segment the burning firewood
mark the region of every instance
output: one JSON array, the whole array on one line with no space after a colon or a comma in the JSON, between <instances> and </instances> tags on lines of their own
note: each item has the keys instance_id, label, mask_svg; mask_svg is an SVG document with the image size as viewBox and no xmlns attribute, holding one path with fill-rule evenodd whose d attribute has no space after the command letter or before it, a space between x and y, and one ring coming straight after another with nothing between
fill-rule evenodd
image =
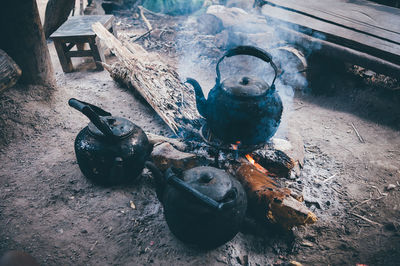
<instances>
[{"instance_id":1,"label":"burning firewood","mask_svg":"<svg viewBox=\"0 0 400 266\"><path fill-rule=\"evenodd\" d=\"M280 139L278 138L272 138L270 142L265 146L260 149L254 151L250 154L253 160L268 170L268 171L281 177L288 177L293 169L296 175L300 175L300 169L303 165L304 159L304 145L299 135L289 132L288 136L289 140Z\"/></svg>"},{"instance_id":2,"label":"burning firewood","mask_svg":"<svg viewBox=\"0 0 400 266\"><path fill-rule=\"evenodd\" d=\"M249 201L249 209L255 216L257 218L263 221L268 221L272 223L281 225L283 228L290 229L295 226L315 223L317 219L316 215L309 210L299 201L292 197L290 189L280 187L277 181L274 180L271 174L261 172L253 165L249 163L244 163L237 169L236 176L243 185L247 193Z\"/></svg>"}]
</instances>

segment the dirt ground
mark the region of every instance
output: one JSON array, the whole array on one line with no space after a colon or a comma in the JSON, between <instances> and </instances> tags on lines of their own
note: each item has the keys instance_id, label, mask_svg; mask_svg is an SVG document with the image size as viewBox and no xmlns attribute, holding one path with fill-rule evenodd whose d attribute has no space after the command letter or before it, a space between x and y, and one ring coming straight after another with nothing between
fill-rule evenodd
<instances>
[{"instance_id":1,"label":"dirt ground","mask_svg":"<svg viewBox=\"0 0 400 266\"><path fill-rule=\"evenodd\" d=\"M246 265L247 259L249 265L286 265L291 259L307 265L353 265L360 263L371 265L400 265L400 91L363 83L358 76L348 73L320 72L319 94L296 92L292 105L286 107L287 117L285 124L302 135L306 154L301 176L286 182L288 187L301 187L307 205L320 218L315 225L297 228L288 233L262 227L255 230L243 229L233 240L214 250L205 251L185 246L170 233L163 216L163 208L156 198L149 173L145 170L140 181L127 187L101 188L87 181L78 168L73 148L74 138L87 123L87 119L67 105L68 98L74 97L100 106L116 115L126 117L148 132L168 136L173 135L153 110L111 79L106 71L95 71L91 62L74 62L79 71L67 74L62 73L53 44L49 46L57 81L57 88L47 90L37 87L14 87L0 94L0 254L11 249L23 250L33 255L42 265ZM365 143L359 141L352 124L357 128ZM394 184L396 188L386 191L388 184ZM136 209L130 208L130 200L135 203Z\"/></svg>"}]
</instances>

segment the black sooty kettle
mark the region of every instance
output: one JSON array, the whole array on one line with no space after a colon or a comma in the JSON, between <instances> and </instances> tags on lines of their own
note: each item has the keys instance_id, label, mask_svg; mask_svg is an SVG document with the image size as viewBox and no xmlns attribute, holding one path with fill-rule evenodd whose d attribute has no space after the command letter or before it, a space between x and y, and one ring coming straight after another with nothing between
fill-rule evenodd
<instances>
[{"instance_id":1,"label":"black sooty kettle","mask_svg":"<svg viewBox=\"0 0 400 266\"><path fill-rule=\"evenodd\" d=\"M80 131L75 140L75 151L78 164L83 174L92 181L104 185L116 185L129 183L134 180L140 175L144 167L144 164L151 151L151 146L144 131L138 126L124 118L112 116L111 113L91 104L73 98L68 101L69 105L82 113L89 118L91 122L85 128Z\"/></svg>"},{"instance_id":2,"label":"black sooty kettle","mask_svg":"<svg viewBox=\"0 0 400 266\"><path fill-rule=\"evenodd\" d=\"M207 100L204 96L202 89L197 81L191 78L187 78L187 83L191 84L194 88L196 96L196 102L198 111L206 120L208 126L214 135L227 143L234 143L241 142L242 144L251 145L264 143L275 134L280 124L283 107L281 99L275 88L275 81L277 77L277 68L272 60L272 56L265 51L259 48L251 46L238 46L227 51L219 60L216 66L216 83L209 93ZM219 66L223 59L237 55L246 55L256 57L270 64L274 71L274 77L270 86L266 83L262 77L252 76L232 76L222 81Z\"/></svg>"},{"instance_id":3,"label":"black sooty kettle","mask_svg":"<svg viewBox=\"0 0 400 266\"><path fill-rule=\"evenodd\" d=\"M146 167L151 170L157 181L157 195L164 207L164 215L169 228L174 235L183 242L202 248L208 249L217 247L225 243L233 238L238 233L244 219L247 207L247 200L245 192L242 186L239 182L224 171L213 167L203 166L193 168L179 174L177 170L168 169L163 176L152 162L146 162Z\"/></svg>"}]
</instances>

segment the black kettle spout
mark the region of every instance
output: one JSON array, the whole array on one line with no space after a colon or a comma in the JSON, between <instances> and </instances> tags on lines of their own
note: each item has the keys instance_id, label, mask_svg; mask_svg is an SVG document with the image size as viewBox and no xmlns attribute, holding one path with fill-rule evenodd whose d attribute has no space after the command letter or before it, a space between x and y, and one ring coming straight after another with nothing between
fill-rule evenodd
<instances>
[{"instance_id":1,"label":"black kettle spout","mask_svg":"<svg viewBox=\"0 0 400 266\"><path fill-rule=\"evenodd\" d=\"M187 83L191 84L194 88L196 97L196 101L197 109L201 116L202 116L205 118L207 118L207 102L204 96L202 89L200 85L195 79L191 78L187 78L186 84Z\"/></svg>"},{"instance_id":2,"label":"black kettle spout","mask_svg":"<svg viewBox=\"0 0 400 266\"><path fill-rule=\"evenodd\" d=\"M147 161L145 163L146 168L150 170L152 173L155 179L155 186L157 198L158 198L160 202L162 202L163 196L164 191L166 186L166 182L164 176L164 175L157 167L153 162Z\"/></svg>"}]
</instances>

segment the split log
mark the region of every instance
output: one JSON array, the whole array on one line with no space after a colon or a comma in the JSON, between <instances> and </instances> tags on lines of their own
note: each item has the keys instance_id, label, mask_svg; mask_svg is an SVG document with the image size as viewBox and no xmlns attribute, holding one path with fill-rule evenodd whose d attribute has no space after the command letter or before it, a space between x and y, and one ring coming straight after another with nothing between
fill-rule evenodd
<instances>
[{"instance_id":1,"label":"split log","mask_svg":"<svg viewBox=\"0 0 400 266\"><path fill-rule=\"evenodd\" d=\"M13 86L14 85L15 85L22 73L20 68L19 67L11 57L7 55L4 51L0 49L0 91Z\"/></svg>"},{"instance_id":2,"label":"split log","mask_svg":"<svg viewBox=\"0 0 400 266\"><path fill-rule=\"evenodd\" d=\"M150 133L146 133L147 136L150 143L151 144L154 146L158 145L159 144L167 142L168 143L178 150L183 152L183 151L187 150L187 146L182 140L178 139L169 138L162 136Z\"/></svg>"},{"instance_id":3,"label":"split log","mask_svg":"<svg viewBox=\"0 0 400 266\"><path fill-rule=\"evenodd\" d=\"M169 167L173 167L177 168L181 170L185 170L201 165L201 159L194 154L182 152L177 150L169 143L165 142L154 147L151 156L152 160L159 170L163 171L167 170Z\"/></svg>"},{"instance_id":4,"label":"split log","mask_svg":"<svg viewBox=\"0 0 400 266\"><path fill-rule=\"evenodd\" d=\"M276 180L273 179L271 175L267 176L256 169L252 164L244 163L237 169L236 176L243 185L247 193L249 201L249 210L253 213L255 217L262 221L281 225L284 229L290 229L296 226L316 223L317 219L316 215L310 211L299 201L292 197L290 189L286 188L281 188Z\"/></svg>"},{"instance_id":5,"label":"split log","mask_svg":"<svg viewBox=\"0 0 400 266\"><path fill-rule=\"evenodd\" d=\"M0 11L0 47L18 64L22 71L20 82L30 84L53 86L54 82L53 70L48 49L40 19L36 0L15 0L11 1L3 1Z\"/></svg>"},{"instance_id":6,"label":"split log","mask_svg":"<svg viewBox=\"0 0 400 266\"><path fill-rule=\"evenodd\" d=\"M113 66L106 68L110 73L112 78L129 87L128 88L136 90L150 105L175 134L187 129L187 125L200 118L196 108L194 92L180 80L175 68L161 61L158 55L146 51L139 45L126 42L123 43L108 31L99 23L93 24L93 30L100 39L117 57L122 64L114 64Z\"/></svg>"}]
</instances>

